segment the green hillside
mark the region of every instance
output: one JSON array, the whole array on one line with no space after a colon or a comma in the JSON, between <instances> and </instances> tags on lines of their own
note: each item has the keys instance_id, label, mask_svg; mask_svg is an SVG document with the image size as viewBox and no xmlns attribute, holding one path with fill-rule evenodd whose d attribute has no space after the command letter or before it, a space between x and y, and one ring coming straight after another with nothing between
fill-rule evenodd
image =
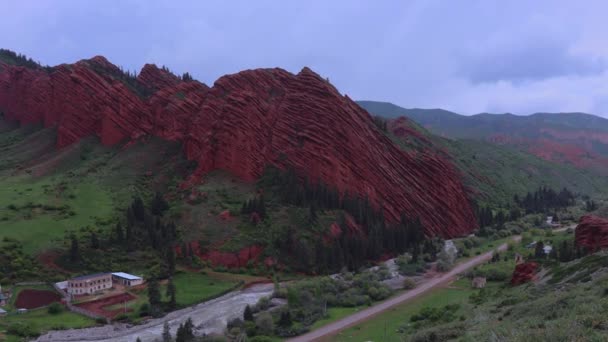
<instances>
[{"instance_id":1,"label":"green hillside","mask_svg":"<svg viewBox=\"0 0 608 342\"><path fill-rule=\"evenodd\" d=\"M604 133L608 131L608 119L584 113L540 113L524 116L509 114L492 114L484 113L468 116L462 115L442 109L423 109L415 108L409 109L400 107L391 103L371 101L357 101L360 105L371 113L387 118L394 118L405 116L415 121L436 134L453 138L467 138L474 139L485 138L498 134L505 134L524 137L537 137L540 128L551 128L567 130L590 130Z\"/></svg>"},{"instance_id":2,"label":"green hillside","mask_svg":"<svg viewBox=\"0 0 608 342\"><path fill-rule=\"evenodd\" d=\"M475 138L473 132L492 127L485 122L497 116L488 114L479 115L474 119L439 109L405 109L389 103L365 101L359 101L361 105L374 115L393 118L403 116L410 118L409 124L428 139L436 149L454 162L464 176L465 182L472 190L477 200L483 203L499 206L507 205L515 195L524 195L528 192L541 186L546 186L556 189L566 187L578 193L593 196L603 195L608 189L608 178L597 174L592 171L578 168L568 164L552 162L542 159L515 146L493 143ZM425 127L439 124L447 130L459 132L465 138L447 138L436 134L433 130ZM409 148L411 143L399 144L405 148ZM549 115L548 121L554 120L553 116ZM515 117L509 114L503 118ZM481 122L476 126L473 122ZM403 139L392 136L396 140Z\"/></svg>"}]
</instances>

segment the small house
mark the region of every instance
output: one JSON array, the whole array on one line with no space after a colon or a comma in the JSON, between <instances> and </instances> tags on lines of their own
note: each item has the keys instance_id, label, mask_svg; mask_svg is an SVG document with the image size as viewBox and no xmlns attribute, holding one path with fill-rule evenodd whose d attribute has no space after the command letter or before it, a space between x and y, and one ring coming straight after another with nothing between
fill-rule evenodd
<instances>
[{"instance_id":1,"label":"small house","mask_svg":"<svg viewBox=\"0 0 608 342\"><path fill-rule=\"evenodd\" d=\"M17 311L18 314L24 314L28 312L28 309L24 308L18 308Z\"/></svg>"},{"instance_id":2,"label":"small house","mask_svg":"<svg viewBox=\"0 0 608 342\"><path fill-rule=\"evenodd\" d=\"M7 311L5 310L0 308L0 318L1 316L5 316L7 315Z\"/></svg>"},{"instance_id":3,"label":"small house","mask_svg":"<svg viewBox=\"0 0 608 342\"><path fill-rule=\"evenodd\" d=\"M112 280L114 284L120 285L128 287L139 285L143 283L143 278L138 276L133 275L123 272L114 272L116 273L112 273Z\"/></svg>"},{"instance_id":4,"label":"small house","mask_svg":"<svg viewBox=\"0 0 608 342\"><path fill-rule=\"evenodd\" d=\"M480 289L485 287L487 281L485 277L474 277L472 281L472 287Z\"/></svg>"}]
</instances>

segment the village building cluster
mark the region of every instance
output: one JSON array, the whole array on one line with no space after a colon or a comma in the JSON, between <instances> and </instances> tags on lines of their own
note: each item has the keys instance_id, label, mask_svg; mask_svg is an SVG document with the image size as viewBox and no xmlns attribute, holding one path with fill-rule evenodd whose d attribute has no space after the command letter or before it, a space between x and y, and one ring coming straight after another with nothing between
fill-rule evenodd
<instances>
[{"instance_id":1,"label":"village building cluster","mask_svg":"<svg viewBox=\"0 0 608 342\"><path fill-rule=\"evenodd\" d=\"M100 273L75 277L63 282L56 283L57 287L72 296L86 295L90 295L94 294L117 287L131 287L143 284L144 281L142 277L122 272L116 272L112 273Z\"/></svg>"}]
</instances>

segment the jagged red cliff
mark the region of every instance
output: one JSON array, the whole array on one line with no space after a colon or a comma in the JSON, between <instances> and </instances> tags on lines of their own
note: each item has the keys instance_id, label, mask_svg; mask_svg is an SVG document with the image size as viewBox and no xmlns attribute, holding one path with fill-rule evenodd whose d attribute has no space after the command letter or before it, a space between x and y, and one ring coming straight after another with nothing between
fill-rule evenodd
<instances>
[{"instance_id":1,"label":"jagged red cliff","mask_svg":"<svg viewBox=\"0 0 608 342\"><path fill-rule=\"evenodd\" d=\"M403 211L410 217L420 217L429 235L452 237L468 233L476 227L476 222L459 175L448 161L432 151L402 151L375 126L368 113L346 96L342 96L331 84L307 68L295 75L281 69L265 69L249 70L219 78L211 88L196 81L185 82L169 72L147 64L137 78L126 75L101 56L48 69L0 64L0 108L9 120L57 127L57 147L62 148L90 135L97 135L104 144L133 141L145 135L152 135L183 143L187 157L198 162L198 167L189 182L196 182L200 176L214 169L223 169L250 181L257 179L268 164L282 168L293 167L300 175L329 184L341 191L368 197L375 206L383 206L387 220L397 220Z\"/></svg>"},{"instance_id":2,"label":"jagged red cliff","mask_svg":"<svg viewBox=\"0 0 608 342\"><path fill-rule=\"evenodd\" d=\"M587 215L582 217L575 231L575 239L577 247L583 247L592 252L602 249L608 248L608 219L607 219L592 215Z\"/></svg>"}]
</instances>

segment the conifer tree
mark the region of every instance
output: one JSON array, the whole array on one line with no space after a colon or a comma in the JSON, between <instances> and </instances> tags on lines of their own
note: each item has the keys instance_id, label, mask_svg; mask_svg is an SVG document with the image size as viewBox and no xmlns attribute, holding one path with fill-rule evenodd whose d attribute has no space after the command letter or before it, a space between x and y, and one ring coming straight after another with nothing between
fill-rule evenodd
<instances>
[{"instance_id":1,"label":"conifer tree","mask_svg":"<svg viewBox=\"0 0 608 342\"><path fill-rule=\"evenodd\" d=\"M75 234L72 234L71 237L70 259L73 262L77 262L81 260L81 258L79 246L79 242Z\"/></svg>"}]
</instances>

